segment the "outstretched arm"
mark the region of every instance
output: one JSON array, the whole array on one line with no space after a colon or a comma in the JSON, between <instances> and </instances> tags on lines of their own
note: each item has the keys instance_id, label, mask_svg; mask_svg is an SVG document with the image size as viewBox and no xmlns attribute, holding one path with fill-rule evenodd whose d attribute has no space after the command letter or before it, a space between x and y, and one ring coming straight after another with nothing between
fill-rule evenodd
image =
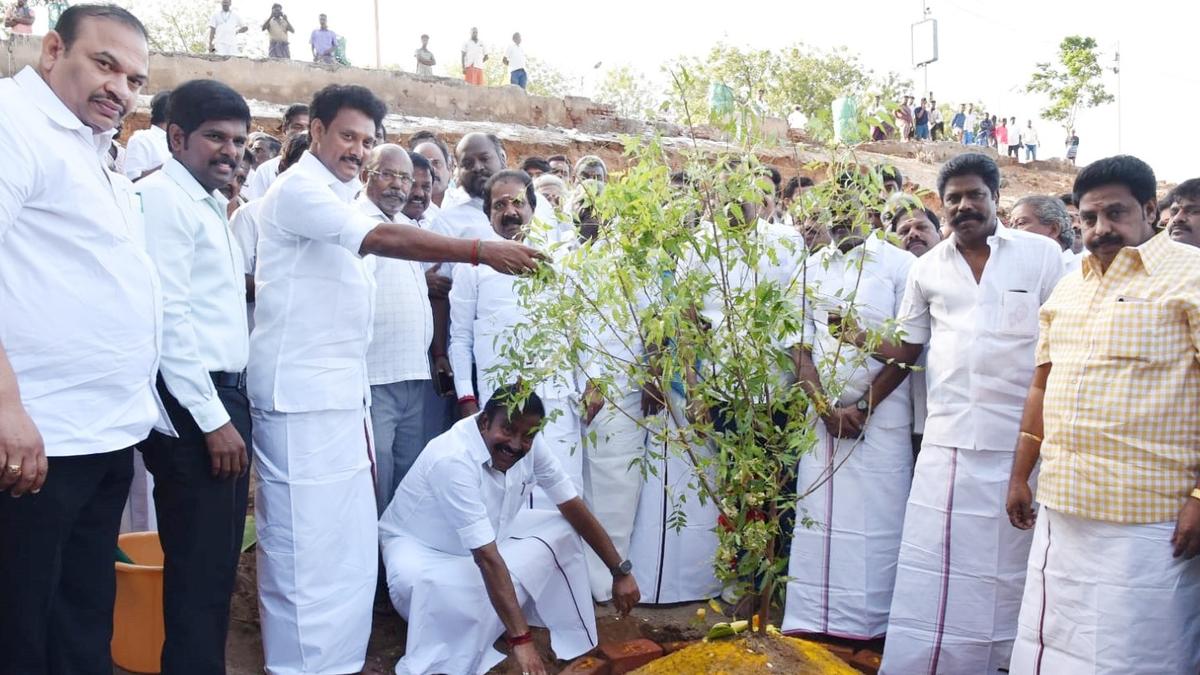
<instances>
[{"instance_id":1,"label":"outstretched arm","mask_svg":"<svg viewBox=\"0 0 1200 675\"><path fill-rule=\"evenodd\" d=\"M577 496L558 505L559 511L575 530L592 549L606 566L613 569L621 564L622 558L603 527L587 507L582 498ZM613 587L613 603L622 615L628 614L640 599L640 592L632 575L614 576Z\"/></svg>"},{"instance_id":2,"label":"outstretched arm","mask_svg":"<svg viewBox=\"0 0 1200 675\"><path fill-rule=\"evenodd\" d=\"M511 640L529 634L529 626L521 611L511 577L507 566L494 541L472 550L474 560L481 572L490 602L505 626L507 637ZM513 647L523 673L545 673L544 666L531 641Z\"/></svg>"},{"instance_id":3,"label":"outstretched arm","mask_svg":"<svg viewBox=\"0 0 1200 675\"><path fill-rule=\"evenodd\" d=\"M498 239L485 241L444 236L415 226L400 224L381 224L373 229L362 241L360 255L372 254L388 257L427 262L483 263L503 273L509 274L533 271L545 256L536 250L516 242Z\"/></svg>"}]
</instances>

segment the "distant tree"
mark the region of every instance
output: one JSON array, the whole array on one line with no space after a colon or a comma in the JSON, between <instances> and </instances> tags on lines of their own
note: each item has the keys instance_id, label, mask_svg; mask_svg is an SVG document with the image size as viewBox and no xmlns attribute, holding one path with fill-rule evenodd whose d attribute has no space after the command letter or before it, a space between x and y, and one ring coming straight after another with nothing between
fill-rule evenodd
<instances>
[{"instance_id":1,"label":"distant tree","mask_svg":"<svg viewBox=\"0 0 1200 675\"><path fill-rule=\"evenodd\" d=\"M152 51L202 54L208 53L208 24L215 5L194 2L184 3L167 0L123 0L117 3L131 10L147 28L149 45ZM243 39L242 55L253 58L264 57L266 53L266 36L256 28L262 24L257 17L238 12L251 29L239 38Z\"/></svg>"},{"instance_id":2,"label":"distant tree","mask_svg":"<svg viewBox=\"0 0 1200 675\"><path fill-rule=\"evenodd\" d=\"M656 100L656 92L646 77L631 66L623 64L607 70L597 89L595 96L596 100L613 106L618 114L623 117L638 119L647 119L652 116Z\"/></svg>"},{"instance_id":3,"label":"distant tree","mask_svg":"<svg viewBox=\"0 0 1200 675\"><path fill-rule=\"evenodd\" d=\"M1049 104L1041 110L1041 116L1045 119L1062 123L1067 130L1074 129L1078 113L1083 110L1099 106L1113 101L1114 97L1108 93L1102 80L1104 70L1099 61L1098 46L1096 40L1090 37L1068 36L1059 44L1058 63L1043 62L1038 64L1026 88L1027 92L1045 94L1049 99Z\"/></svg>"},{"instance_id":4,"label":"distant tree","mask_svg":"<svg viewBox=\"0 0 1200 675\"><path fill-rule=\"evenodd\" d=\"M528 93L532 95L545 96L555 98L562 98L573 93L577 79L562 71L542 59L534 57L527 57ZM505 71L503 83L508 83L508 75Z\"/></svg>"}]
</instances>

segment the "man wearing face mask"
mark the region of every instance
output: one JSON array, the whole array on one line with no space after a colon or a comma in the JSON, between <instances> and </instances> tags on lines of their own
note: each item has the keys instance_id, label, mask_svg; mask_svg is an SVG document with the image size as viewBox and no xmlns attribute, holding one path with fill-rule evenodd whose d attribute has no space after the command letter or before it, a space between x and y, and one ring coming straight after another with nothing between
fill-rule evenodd
<instances>
[{"instance_id":1,"label":"man wearing face mask","mask_svg":"<svg viewBox=\"0 0 1200 675\"><path fill-rule=\"evenodd\" d=\"M166 638L161 659L165 672L223 673L229 606L244 529L249 479L250 414L244 375L249 349L245 305L244 257L228 226L226 200L217 191L231 180L242 157L249 130L250 110L240 94L214 80L192 80L172 90L166 131L173 155L160 170L137 183L147 225L147 248L159 271L164 294L163 345L158 391L177 434L152 433L139 447L147 469L155 478L154 498L164 556L164 611Z\"/></svg>"},{"instance_id":2,"label":"man wearing face mask","mask_svg":"<svg viewBox=\"0 0 1200 675\"><path fill-rule=\"evenodd\" d=\"M457 176L458 186L466 195L467 201L451 206L445 206L439 215L436 228L449 236L486 239L497 237L496 233L483 211L484 199L484 186L493 175L505 168L506 155L499 138L490 134L474 132L464 136L456 146Z\"/></svg>"},{"instance_id":3,"label":"man wearing face mask","mask_svg":"<svg viewBox=\"0 0 1200 675\"><path fill-rule=\"evenodd\" d=\"M396 668L396 673L484 673L505 658L491 646L503 633L523 674L540 675L548 672L532 643L527 616L532 611L550 631L556 657L570 659L596 646L596 633L582 543L586 543L609 568L614 606L625 616L641 598L628 561L622 559L604 529L589 510L556 457L534 438L548 411L536 393L522 401L519 386L499 386L480 413L467 417L427 446L405 478L378 525L390 596L397 611L408 620L408 649ZM548 494L556 509L533 511L521 508L535 486Z\"/></svg>"},{"instance_id":4,"label":"man wearing face mask","mask_svg":"<svg viewBox=\"0 0 1200 675\"><path fill-rule=\"evenodd\" d=\"M1001 173L992 158L970 152L948 161L940 171L937 186L952 235L913 263L898 318L904 337L898 345L884 343L878 352L885 358L912 366L928 345L928 414L907 506L881 673L983 673L1006 669L1016 631L1016 617L1031 537L1010 527L1003 507L1025 393L1030 382L1038 333L1037 312L1064 272L1059 247L1048 238L1003 227L996 218Z\"/></svg>"},{"instance_id":5,"label":"man wearing face mask","mask_svg":"<svg viewBox=\"0 0 1200 675\"><path fill-rule=\"evenodd\" d=\"M123 117L134 108L147 79L148 51L145 28L135 16L117 6L82 4L69 7L42 41L36 64L0 81L0 142L7 159L0 167L0 543L0 673L7 675L54 672L89 673L109 668L115 583L113 553L132 474L132 447L146 438L160 414L153 389L160 355L162 304L157 274L144 249L142 222L131 182L105 170L101 159Z\"/></svg>"},{"instance_id":6,"label":"man wearing face mask","mask_svg":"<svg viewBox=\"0 0 1200 675\"><path fill-rule=\"evenodd\" d=\"M258 582L267 672L359 672L363 666L370 630L377 555L376 509L367 426L370 392L365 359L373 325L374 281L367 255L438 262L484 263L508 274L534 269L539 254L515 242L447 238L409 225L379 222L351 204L362 187L358 180L387 113L385 104L362 86L329 85L317 93L311 103L310 150L272 185L262 204L256 275L256 325L251 337L248 376L257 482L255 503L258 538Z\"/></svg>"}]
</instances>

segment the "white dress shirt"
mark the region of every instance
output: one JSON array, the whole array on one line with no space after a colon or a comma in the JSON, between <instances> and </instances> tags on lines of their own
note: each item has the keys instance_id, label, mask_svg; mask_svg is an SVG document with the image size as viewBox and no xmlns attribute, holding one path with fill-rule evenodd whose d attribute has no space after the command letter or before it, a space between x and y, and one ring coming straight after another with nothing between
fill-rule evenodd
<instances>
[{"instance_id":1,"label":"white dress shirt","mask_svg":"<svg viewBox=\"0 0 1200 675\"><path fill-rule=\"evenodd\" d=\"M236 55L240 52L237 39L238 31L246 25L239 15L232 10L228 11L218 10L211 16L208 26L214 30L213 45L218 55L228 56Z\"/></svg>"},{"instance_id":2,"label":"white dress shirt","mask_svg":"<svg viewBox=\"0 0 1200 675\"><path fill-rule=\"evenodd\" d=\"M498 237L489 220L483 211L483 198L471 198L466 202L441 210L435 221L434 230L446 235L460 238L473 239L494 239Z\"/></svg>"},{"instance_id":3,"label":"white dress shirt","mask_svg":"<svg viewBox=\"0 0 1200 675\"><path fill-rule=\"evenodd\" d=\"M279 175L279 165L282 157L278 155L261 163L255 170L253 176L249 178L241 193L246 200L251 201L262 198Z\"/></svg>"},{"instance_id":4,"label":"white dress shirt","mask_svg":"<svg viewBox=\"0 0 1200 675\"><path fill-rule=\"evenodd\" d=\"M454 265L453 282L449 296L450 306L450 328L448 355L454 374L456 391L461 398L473 391L472 368L474 364L479 383L478 403L481 408L500 383L488 371L501 363L500 351L504 348L504 341L514 328L526 322L525 311L519 306L516 285L517 277L501 274L488 266Z\"/></svg>"},{"instance_id":5,"label":"white dress shirt","mask_svg":"<svg viewBox=\"0 0 1200 675\"><path fill-rule=\"evenodd\" d=\"M245 309L244 257L226 222L227 200L215 190L209 194L183 165L171 157L160 170L137 183L147 227L147 249L156 264L162 284L164 309L163 346L160 370L167 389L192 416L203 433L211 432L231 420L208 373L213 372L242 372L246 367L249 348Z\"/></svg>"},{"instance_id":6,"label":"white dress shirt","mask_svg":"<svg viewBox=\"0 0 1200 675\"><path fill-rule=\"evenodd\" d=\"M137 180L143 173L161 167L171 157L166 133L164 129L152 125L147 129L139 130L133 133L126 149L124 167L124 174L131 180Z\"/></svg>"},{"instance_id":7,"label":"white dress shirt","mask_svg":"<svg viewBox=\"0 0 1200 675\"><path fill-rule=\"evenodd\" d=\"M370 384L381 385L404 381L430 379L428 353L433 331L432 312L423 268L420 262L372 256L374 260L376 286L373 334L367 353L367 371ZM393 222L364 194L358 197L355 203L362 212L378 222Z\"/></svg>"},{"instance_id":8,"label":"white dress shirt","mask_svg":"<svg viewBox=\"0 0 1200 675\"><path fill-rule=\"evenodd\" d=\"M444 193L442 204L438 207L441 211L445 211L459 205L464 204L476 199L481 211L482 209L482 198L473 198L461 187L452 181L452 183Z\"/></svg>"},{"instance_id":9,"label":"white dress shirt","mask_svg":"<svg viewBox=\"0 0 1200 675\"><path fill-rule=\"evenodd\" d=\"M913 263L899 317L906 343L927 344L927 415L924 431L926 443L964 449L1011 451L1034 368L1039 309L1063 274L1060 247L1044 236L1011 229L998 224L994 235L987 239L991 253L978 284L952 235Z\"/></svg>"},{"instance_id":10,"label":"white dress shirt","mask_svg":"<svg viewBox=\"0 0 1200 675\"><path fill-rule=\"evenodd\" d=\"M471 550L507 538L509 527L526 504L535 485L540 486L553 503L560 504L578 496L573 483L553 453L545 444L535 443L529 453L504 473L491 468L491 457L478 426L478 415L459 421L447 432L430 441L399 485L395 496L379 521L381 545L398 536L412 536L433 549L454 555L470 555Z\"/></svg>"},{"instance_id":11,"label":"white dress shirt","mask_svg":"<svg viewBox=\"0 0 1200 675\"><path fill-rule=\"evenodd\" d=\"M257 245L259 228L258 224L261 213L262 199L245 203L235 211L229 226L243 256L243 267L246 275L253 276L256 268ZM254 311L255 303L248 300L245 304L248 330L252 331L254 324Z\"/></svg>"},{"instance_id":12,"label":"white dress shirt","mask_svg":"<svg viewBox=\"0 0 1200 675\"><path fill-rule=\"evenodd\" d=\"M351 204L362 185L356 180L342 182L309 151L283 174L264 200L261 213L255 276L256 290L255 327L251 335L248 380L250 402L257 409L288 413L356 409L370 403L366 371L366 355L373 323L374 277L372 263L359 255L364 237L379 224Z\"/></svg>"},{"instance_id":13,"label":"white dress shirt","mask_svg":"<svg viewBox=\"0 0 1200 675\"><path fill-rule=\"evenodd\" d=\"M865 395L872 381L884 367L883 363L833 335L829 329L828 320L831 311L844 316L849 308L856 314L858 324L872 330L880 330L897 317L904 294L909 271L916 259L912 254L889 244L871 234L863 243L844 253L834 245L826 246L807 260L806 280L810 310L806 317L806 333L811 337L813 358L821 374L826 392L836 396L840 405L853 405ZM906 380L872 411L871 420L874 425L884 428L908 427L912 420L910 385Z\"/></svg>"},{"instance_id":14,"label":"white dress shirt","mask_svg":"<svg viewBox=\"0 0 1200 675\"><path fill-rule=\"evenodd\" d=\"M160 416L154 384L158 368L162 310L158 276L144 249L144 234L137 198L128 179L105 171L102 158L114 133L94 135L62 102L33 68L26 67L12 78L0 80L0 145L7 155L0 167L0 341L15 372L22 403L43 437L47 456L57 457L107 452L126 448L144 439Z\"/></svg>"}]
</instances>

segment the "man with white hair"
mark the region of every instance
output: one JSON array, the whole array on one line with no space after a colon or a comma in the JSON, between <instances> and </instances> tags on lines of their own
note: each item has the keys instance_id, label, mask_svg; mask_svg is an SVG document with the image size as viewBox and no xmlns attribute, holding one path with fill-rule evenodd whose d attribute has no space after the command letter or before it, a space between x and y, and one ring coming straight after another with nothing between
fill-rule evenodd
<instances>
[{"instance_id":1,"label":"man with white hair","mask_svg":"<svg viewBox=\"0 0 1200 675\"><path fill-rule=\"evenodd\" d=\"M1033 195L1024 197L1017 201L1010 214L1010 226L1016 229L1047 236L1061 246L1065 272L1069 273L1080 269L1082 255L1074 252L1073 247L1075 235L1072 225L1071 217L1062 201L1056 196Z\"/></svg>"}]
</instances>

